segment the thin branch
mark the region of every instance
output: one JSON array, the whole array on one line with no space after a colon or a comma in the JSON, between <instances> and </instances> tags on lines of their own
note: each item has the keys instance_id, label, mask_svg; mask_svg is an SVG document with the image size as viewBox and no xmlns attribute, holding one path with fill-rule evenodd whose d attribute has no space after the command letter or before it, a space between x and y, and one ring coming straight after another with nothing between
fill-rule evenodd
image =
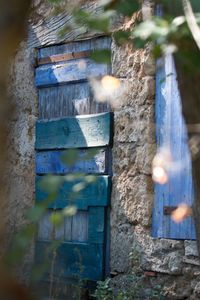
<instances>
[{"instance_id":1,"label":"thin branch","mask_svg":"<svg viewBox=\"0 0 200 300\"><path fill-rule=\"evenodd\" d=\"M192 8L191 4L189 0L182 0L183 6L184 11L187 23L189 28L196 43L200 51L200 29L198 25L193 11Z\"/></svg>"}]
</instances>

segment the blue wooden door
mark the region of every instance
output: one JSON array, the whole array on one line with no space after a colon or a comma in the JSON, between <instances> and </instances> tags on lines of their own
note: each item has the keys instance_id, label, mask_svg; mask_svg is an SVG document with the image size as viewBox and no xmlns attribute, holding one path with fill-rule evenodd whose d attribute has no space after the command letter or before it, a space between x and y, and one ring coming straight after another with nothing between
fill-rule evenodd
<instances>
[{"instance_id":1,"label":"blue wooden door","mask_svg":"<svg viewBox=\"0 0 200 300\"><path fill-rule=\"evenodd\" d=\"M96 179L93 183L87 185L74 202L78 210L76 215L66 218L60 228L54 228L49 219L53 211L64 209L68 205L72 203L71 194L73 187L82 182L78 177L67 181L63 180L55 198L48 205L48 211L40 222L36 246L36 262L42 264L48 248L53 239L62 241L56 252L54 266L52 270L54 277L67 278L80 278L94 281L103 279L105 275L106 263L107 258L106 253L107 244L108 216L110 201L110 190L111 184L110 180L111 170L109 158L112 141L112 115L108 105L95 102L87 80L89 76L102 76L110 72L110 66L103 64L97 64L90 59L90 53L95 49L110 47L110 39L105 37L42 48L38 50L38 65L35 71L35 83L38 88L39 104L39 119L36 124L36 202L41 203L48 198L48 193L41 188L40 182L45 174L54 174L55 178L62 180L66 174L82 173L93 174ZM78 149L78 159L73 166L65 164L61 158L67 149ZM83 158L89 154L89 149L97 149L94 156L86 160Z\"/></svg>"},{"instance_id":2,"label":"blue wooden door","mask_svg":"<svg viewBox=\"0 0 200 300\"><path fill-rule=\"evenodd\" d=\"M181 110L181 101L176 78L176 72L173 57L169 55L164 58L166 59L159 60L157 65L156 88L156 126L157 144L161 151L166 151L170 154L172 163L169 160L168 169L169 178L166 184L161 185L157 184L155 186L155 201L153 213L153 236L176 239L195 239L195 234L194 223L192 217L188 217L182 223L176 223L171 219L169 211L176 207L181 203L185 203L189 206L192 206L193 198L192 178L191 169L191 160L187 142L188 140L184 121Z\"/></svg>"}]
</instances>

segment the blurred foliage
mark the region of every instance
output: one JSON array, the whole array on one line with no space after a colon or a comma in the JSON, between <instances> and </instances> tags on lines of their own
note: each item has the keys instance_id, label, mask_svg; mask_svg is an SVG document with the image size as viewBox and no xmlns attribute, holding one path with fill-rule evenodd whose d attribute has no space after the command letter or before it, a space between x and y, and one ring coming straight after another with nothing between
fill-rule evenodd
<instances>
[{"instance_id":1,"label":"blurred foliage","mask_svg":"<svg viewBox=\"0 0 200 300\"><path fill-rule=\"evenodd\" d=\"M69 192L70 204L61 210L51 210L52 212L49 216L49 220L53 225L55 229L62 225L66 217L71 217L77 213L76 201L79 197L81 192L87 187L95 182L97 178L96 176L82 173L72 173L62 176L51 175L51 174L43 176L39 183L40 189L47 193L47 197L44 201L37 203L31 208L27 210L25 222L29 224L21 227L23 228L15 235L11 249L7 255L5 260L8 266L12 267L21 264L30 246L31 242L37 237L38 226L40 221L48 210L49 204L55 201L59 190L65 182L74 182ZM53 236L51 242L46 248L46 253L42 264L34 264L32 272L32 280L35 281L40 280L46 272L50 270L54 253L61 244L63 240L57 240ZM62 157L62 162L71 167L79 160L89 160L97 154L98 150L94 148L84 153L80 156L78 151L75 149L65 150Z\"/></svg>"},{"instance_id":2,"label":"blurred foliage","mask_svg":"<svg viewBox=\"0 0 200 300\"><path fill-rule=\"evenodd\" d=\"M61 34L64 35L66 30L70 30L77 25L81 26L89 31L108 35L112 35L118 45L129 43L138 48L143 47L148 43L151 43L154 56L157 57L167 53L175 53L188 69L200 70L200 64L199 49L197 48L183 12L183 2L179 0L170 1L166 0L152 1L156 4L162 5L165 13L161 16L158 9L156 16L142 20L136 18L137 22L132 24L128 29L121 27L113 28L114 21L124 18L131 20L132 15L140 9L141 1L133 0L99 0L100 9L96 12L92 13L85 9L79 8L73 8L72 13L73 19L70 26L63 27ZM48 193L47 199L42 203L36 205L28 211L26 217L29 225L22 228L20 232L16 235L11 251L7 257L7 261L11 265L21 262L30 244L37 232L38 223L46 212L49 204L55 200L58 191L64 182L69 181L78 180L72 188L71 195L71 200L76 199L82 190L95 181L95 176L82 174L69 174L61 177L50 175L44 177L41 183L41 188ZM60 226L66 216L73 216L76 212L76 208L75 201L61 211L55 211L50 217L50 221L56 226ZM43 275L49 267L48 254L56 250L61 242L52 240L47 250L47 255L42 266L35 266L33 270L33 277L38 279L38 277ZM109 286L109 280L98 283L96 294L97 299L113 299L113 293ZM111 55L110 51L105 49L99 49L92 54L92 58L99 63L107 63L111 61L110 57ZM71 167L79 158L77 150L67 150L62 157L62 161ZM60 13L64 10L68 11L68 4L63 5L64 0L48 0L51 4L55 5L55 13ZM200 0L191 0L197 23L200 24ZM80 159L88 159L96 154L92 149L90 154ZM125 299L123 294L119 294L118 299Z\"/></svg>"},{"instance_id":3,"label":"blurred foliage","mask_svg":"<svg viewBox=\"0 0 200 300\"><path fill-rule=\"evenodd\" d=\"M62 29L63 33L76 27L77 26L86 28L87 30L108 35L112 35L118 45L129 43L138 48L144 47L148 43L150 42L152 47L153 53L156 58L169 53L175 53L179 60L187 70L194 70L199 72L200 66L199 50L195 43L184 14L183 3L185 2L181 0L167 1L169 0L157 0L151 1L151 6L144 8L149 10L147 18L144 12L143 19L139 18L136 18L132 25L128 29L120 28L120 26L113 28L113 21L120 20L123 16L127 20L131 20L131 18L137 11L141 9L141 5L142 1L138 0L101 0L99 3L99 9L95 12L89 12L87 9L77 8L72 9L72 14L73 18L71 28L68 25L66 29ZM110 54L107 50L103 49L95 51L92 55L92 58L98 62L110 62ZM200 22L200 2L197 0L190 0L198 25ZM61 0L55 0L55 7L58 11L59 6L61 11L65 10L68 11L68 2ZM153 9L155 12L153 16L149 17L153 13Z\"/></svg>"}]
</instances>

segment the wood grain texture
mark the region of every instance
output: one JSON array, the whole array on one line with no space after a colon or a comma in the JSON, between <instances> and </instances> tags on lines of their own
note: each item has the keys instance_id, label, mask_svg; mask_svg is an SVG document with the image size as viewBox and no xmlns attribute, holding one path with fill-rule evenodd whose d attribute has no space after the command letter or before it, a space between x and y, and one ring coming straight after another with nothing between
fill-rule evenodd
<instances>
[{"instance_id":1,"label":"wood grain texture","mask_svg":"<svg viewBox=\"0 0 200 300\"><path fill-rule=\"evenodd\" d=\"M91 77L96 77L106 75L109 71L109 67L105 64L98 64L88 58L73 60L66 62L62 62L55 64L43 65L35 69L35 85L39 88L52 85L67 83L71 82L84 81Z\"/></svg>"},{"instance_id":2,"label":"wood grain texture","mask_svg":"<svg viewBox=\"0 0 200 300\"><path fill-rule=\"evenodd\" d=\"M48 21L41 21L41 17L38 22L34 20L29 26L28 35L28 46L31 48L41 47L46 45L50 45L57 44L63 42L75 40L83 38L89 38L99 34L95 33L88 33L87 29L82 26L77 27L70 31L66 30L65 34L61 36L60 31L64 29L66 25L69 25L72 21L73 17L71 15L64 12L52 17L48 17ZM94 13L100 9L97 3L92 1L88 4L83 6L91 12Z\"/></svg>"},{"instance_id":3,"label":"wood grain texture","mask_svg":"<svg viewBox=\"0 0 200 300\"><path fill-rule=\"evenodd\" d=\"M176 72L172 56L168 55L164 61L159 61L159 66L157 71L156 84L156 111L157 139L158 147L170 148L171 154L175 168L169 171L169 181L164 185L160 185L156 184L155 189L155 202L153 214L153 236L158 237L178 239L195 239L195 232L193 219L189 217L179 224L173 222L170 216L163 214L165 206L176 206L183 202L191 206L193 202L193 193L191 167L191 161L187 143L187 137L185 125L181 112L181 104L176 77Z\"/></svg>"},{"instance_id":4,"label":"wood grain texture","mask_svg":"<svg viewBox=\"0 0 200 300\"><path fill-rule=\"evenodd\" d=\"M62 44L57 45L53 45L46 47L39 48L37 53L38 55L38 59L41 59L46 57L55 55L64 54L75 52L86 51L93 51L97 49L103 49L107 48L110 49L111 45L111 38L104 35L105 36L100 36L92 38L88 38L81 40L71 40L70 42L66 42Z\"/></svg>"},{"instance_id":5,"label":"wood grain texture","mask_svg":"<svg viewBox=\"0 0 200 300\"><path fill-rule=\"evenodd\" d=\"M47 56L43 58L41 58L37 60L37 64L38 66L46 64L57 63L70 60L78 59L83 58L87 58L91 56L91 51L81 51L79 52L74 52L62 54L53 55L51 56Z\"/></svg>"},{"instance_id":6,"label":"wood grain texture","mask_svg":"<svg viewBox=\"0 0 200 300\"><path fill-rule=\"evenodd\" d=\"M62 241L79 242L87 242L88 240L88 212L86 211L79 211L72 217L66 217L61 225L62 226L56 227L54 226L50 219L52 212L53 214L52 210L48 210L50 211L46 212L42 219L40 220L39 225L38 236L38 240L53 240L53 239Z\"/></svg>"},{"instance_id":7,"label":"wood grain texture","mask_svg":"<svg viewBox=\"0 0 200 300\"><path fill-rule=\"evenodd\" d=\"M79 211L74 217L73 215L72 222L72 235L71 239L72 241L87 242L88 238L88 213L85 211Z\"/></svg>"},{"instance_id":8,"label":"wood grain texture","mask_svg":"<svg viewBox=\"0 0 200 300\"><path fill-rule=\"evenodd\" d=\"M80 172L101 174L102 173L111 174L111 159L109 147L112 143L112 115L104 112L110 111L109 105L95 102L88 82L86 82L88 74L96 75L104 73L110 73L110 67L97 65L86 59L85 63L90 68L81 74L78 66L83 65L83 61L79 65L80 59L61 63L54 62L36 69L36 81L37 73L41 74L38 92L39 98L39 120L36 125L36 173L41 174L67 174L75 172ZM110 177L100 175L95 182L87 186L74 200L71 193L74 186L82 181L76 180L64 182L59 189L56 197L53 202L49 205L49 209L61 209L70 204L75 204L78 209L78 214L71 218L66 218L63 225L54 232L46 217L39 226L38 240L36 244L36 262L41 262L47 257L46 250L50 244L49 239L52 239L52 230L55 240L62 240L57 252L54 271L56 277L64 278L76 277L93 280L102 280L105 274L105 268L104 264L106 254L105 250L106 230L108 230L107 209L110 204L111 182ZM70 53L100 49L110 48L111 40L108 36L50 46L38 49L38 59L42 59L48 56L66 55ZM61 162L60 157L65 149L72 148L84 148L79 150L80 156L89 151L88 147L102 147L94 158L86 161L80 159L74 166L69 168ZM42 25L36 26L34 32L43 44L51 44L49 37L54 38L54 32L66 22L66 16L56 19L51 32ZM40 182L44 176L36 176L36 204L46 200L48 194L41 189ZM31 42L36 44L37 40L32 35ZM65 178L59 175L54 175L60 178ZM49 280L48 276L50 269L45 279ZM44 37L44 28L47 32ZM76 117L78 115L86 115Z\"/></svg>"},{"instance_id":9,"label":"wood grain texture","mask_svg":"<svg viewBox=\"0 0 200 300\"><path fill-rule=\"evenodd\" d=\"M110 202L110 198L111 186L110 177L105 175L103 176L96 176L96 181L87 185L85 189L81 191L74 202L75 205L80 209L84 210L91 206L99 206L101 207L108 206ZM85 182L82 180L74 180L72 181L64 182L61 186L57 193L55 200L50 205L49 203L49 208L56 209L61 209L65 207L70 204L71 204L72 198L71 194L73 190L74 185L80 182ZM46 200L48 196L48 193L41 189L40 181L42 180L43 176L36 176L36 202L41 202Z\"/></svg>"},{"instance_id":10,"label":"wood grain texture","mask_svg":"<svg viewBox=\"0 0 200 300\"><path fill-rule=\"evenodd\" d=\"M72 241L70 240L67 242L65 237L65 241L61 243L56 252L55 271L54 275L62 278L80 276L78 277L90 280L99 280L103 278L104 274L104 260L105 256L104 247L106 216L106 212L104 207L89 207L87 212L80 211L71 219L72 221L71 225L75 230L71 229L71 239L75 239ZM46 262L48 247L51 245L49 240L38 240L36 243L36 263L40 264L44 259ZM49 255L49 262L53 261L51 260L52 251ZM46 276L47 281L50 271L50 267ZM82 238L87 239L87 241L83 241Z\"/></svg>"},{"instance_id":11,"label":"wood grain texture","mask_svg":"<svg viewBox=\"0 0 200 300\"><path fill-rule=\"evenodd\" d=\"M65 85L59 85L51 87L39 89L39 119L48 119L69 116L83 115L101 113L110 111L110 106L106 103L99 103L95 101L94 97L88 82L84 82L80 83L73 83Z\"/></svg>"},{"instance_id":12,"label":"wood grain texture","mask_svg":"<svg viewBox=\"0 0 200 300\"><path fill-rule=\"evenodd\" d=\"M54 260L54 265L53 274L54 278L76 278L95 281L100 280L103 278L104 271L103 268L104 255L103 244L92 244L88 245L83 243L62 243L56 252L56 257ZM49 242L41 241L37 241L35 250L36 264L40 265L47 257ZM50 270L46 273L45 280L49 280L49 276ZM50 263L53 258L50 254L49 257L48 255Z\"/></svg>"},{"instance_id":13,"label":"wood grain texture","mask_svg":"<svg viewBox=\"0 0 200 300\"><path fill-rule=\"evenodd\" d=\"M112 118L110 113L105 113L89 116L70 117L48 121L37 121L36 126L36 139L35 148L38 150L52 149L75 148L82 148L91 147L106 146L111 144L111 122L112 124L111 118Z\"/></svg>"},{"instance_id":14,"label":"wood grain texture","mask_svg":"<svg viewBox=\"0 0 200 300\"><path fill-rule=\"evenodd\" d=\"M106 166L106 159L107 153L106 149L99 149L97 154L93 157L89 159L84 159L89 153L88 148L83 150L79 150L78 157L76 161L72 166L68 166L68 165L62 162L62 157L67 155L67 152L62 150L58 151L47 151L37 152L35 160L36 168L36 173L38 175L51 173L52 174L61 174L72 173L76 172L90 174L88 173L99 174L103 174L108 173Z\"/></svg>"}]
</instances>

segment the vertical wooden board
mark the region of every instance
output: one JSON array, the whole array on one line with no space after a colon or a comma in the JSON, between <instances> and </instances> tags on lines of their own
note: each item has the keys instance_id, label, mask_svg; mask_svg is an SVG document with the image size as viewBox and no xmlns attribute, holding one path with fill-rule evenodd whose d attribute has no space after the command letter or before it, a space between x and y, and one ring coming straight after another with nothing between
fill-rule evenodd
<instances>
[{"instance_id":1,"label":"vertical wooden board","mask_svg":"<svg viewBox=\"0 0 200 300\"><path fill-rule=\"evenodd\" d=\"M105 75L109 73L109 67L105 64L98 64L88 58L82 59L73 60L66 62L62 62L55 64L51 64L39 66L35 71L35 85L39 88L47 86L66 83L79 81L83 81L88 79L88 77L96 77ZM84 63L84 67L82 67L83 65Z\"/></svg>"},{"instance_id":2,"label":"vertical wooden board","mask_svg":"<svg viewBox=\"0 0 200 300\"><path fill-rule=\"evenodd\" d=\"M176 72L172 56L168 55L157 70L156 87L156 111L157 139L158 147L170 148L173 161L173 167L169 172L169 179L166 185L155 185L155 204L153 214L153 236L158 237L181 239L195 239L195 232L192 218L188 218L180 224L174 223L171 219L169 215L164 215L163 210L164 206L176 206L183 202L191 206L193 199L191 164L188 146L187 145L187 136L184 122L181 111L181 102L176 79Z\"/></svg>"},{"instance_id":3,"label":"vertical wooden board","mask_svg":"<svg viewBox=\"0 0 200 300\"><path fill-rule=\"evenodd\" d=\"M72 217L67 217L65 218L64 227L64 240L67 241L72 241Z\"/></svg>"},{"instance_id":4,"label":"vertical wooden board","mask_svg":"<svg viewBox=\"0 0 200 300\"><path fill-rule=\"evenodd\" d=\"M72 241L79 242L87 242L88 238L88 212L86 211L80 211L75 215L73 216L72 223Z\"/></svg>"},{"instance_id":5,"label":"vertical wooden board","mask_svg":"<svg viewBox=\"0 0 200 300\"><path fill-rule=\"evenodd\" d=\"M89 239L89 243L104 243L105 239L105 224L106 220L105 219L105 208L101 207L90 207L89 210L89 226L88 231Z\"/></svg>"},{"instance_id":6,"label":"vertical wooden board","mask_svg":"<svg viewBox=\"0 0 200 300\"><path fill-rule=\"evenodd\" d=\"M64 225L63 223L61 226L56 226L55 231L55 239L58 240L64 240L64 228L65 230Z\"/></svg>"},{"instance_id":7,"label":"vertical wooden board","mask_svg":"<svg viewBox=\"0 0 200 300\"><path fill-rule=\"evenodd\" d=\"M111 190L110 183L110 177L105 175L96 176L96 180L85 187L74 202L78 209L83 210L87 210L89 206L108 206L110 202L110 194ZM58 191L56 198L50 205L49 203L49 208L57 209L61 209L72 203L71 202L71 194L73 186L78 183L82 183L84 181L80 179L81 180L68 181L63 183ZM48 193L41 189L40 185L42 180L43 176L36 176L36 202L41 202L46 200L48 196Z\"/></svg>"},{"instance_id":8,"label":"vertical wooden board","mask_svg":"<svg viewBox=\"0 0 200 300\"><path fill-rule=\"evenodd\" d=\"M51 212L47 212L42 218L39 223L38 232L38 239L43 240L50 240L52 239L53 229L53 224L50 222L49 217L50 219Z\"/></svg>"},{"instance_id":9,"label":"vertical wooden board","mask_svg":"<svg viewBox=\"0 0 200 300\"><path fill-rule=\"evenodd\" d=\"M84 159L91 153L89 149L85 149L83 150L79 150L78 154L78 158L74 164L70 166L62 162L62 158L68 155L68 151L47 151L37 152L35 161L36 169L36 173L39 175L52 173L50 174L62 174L78 172L83 173L103 174L107 173L106 162L106 157L107 153L106 149L99 149L97 154L93 157L89 159Z\"/></svg>"},{"instance_id":10,"label":"vertical wooden board","mask_svg":"<svg viewBox=\"0 0 200 300\"><path fill-rule=\"evenodd\" d=\"M96 102L94 98L90 87L88 82L83 82L79 83L72 83L64 85L59 85L46 88L39 89L39 119L47 119L60 117L80 115L93 114L110 111L110 106L106 103L100 103Z\"/></svg>"},{"instance_id":11,"label":"vertical wooden board","mask_svg":"<svg viewBox=\"0 0 200 300\"><path fill-rule=\"evenodd\" d=\"M93 147L104 146L108 145L112 142L111 137L111 120L112 118L110 113L103 113L95 115L88 116L70 117L48 121L37 121L36 126L36 139L35 148L38 150L54 149L73 148L80 148Z\"/></svg>"}]
</instances>

